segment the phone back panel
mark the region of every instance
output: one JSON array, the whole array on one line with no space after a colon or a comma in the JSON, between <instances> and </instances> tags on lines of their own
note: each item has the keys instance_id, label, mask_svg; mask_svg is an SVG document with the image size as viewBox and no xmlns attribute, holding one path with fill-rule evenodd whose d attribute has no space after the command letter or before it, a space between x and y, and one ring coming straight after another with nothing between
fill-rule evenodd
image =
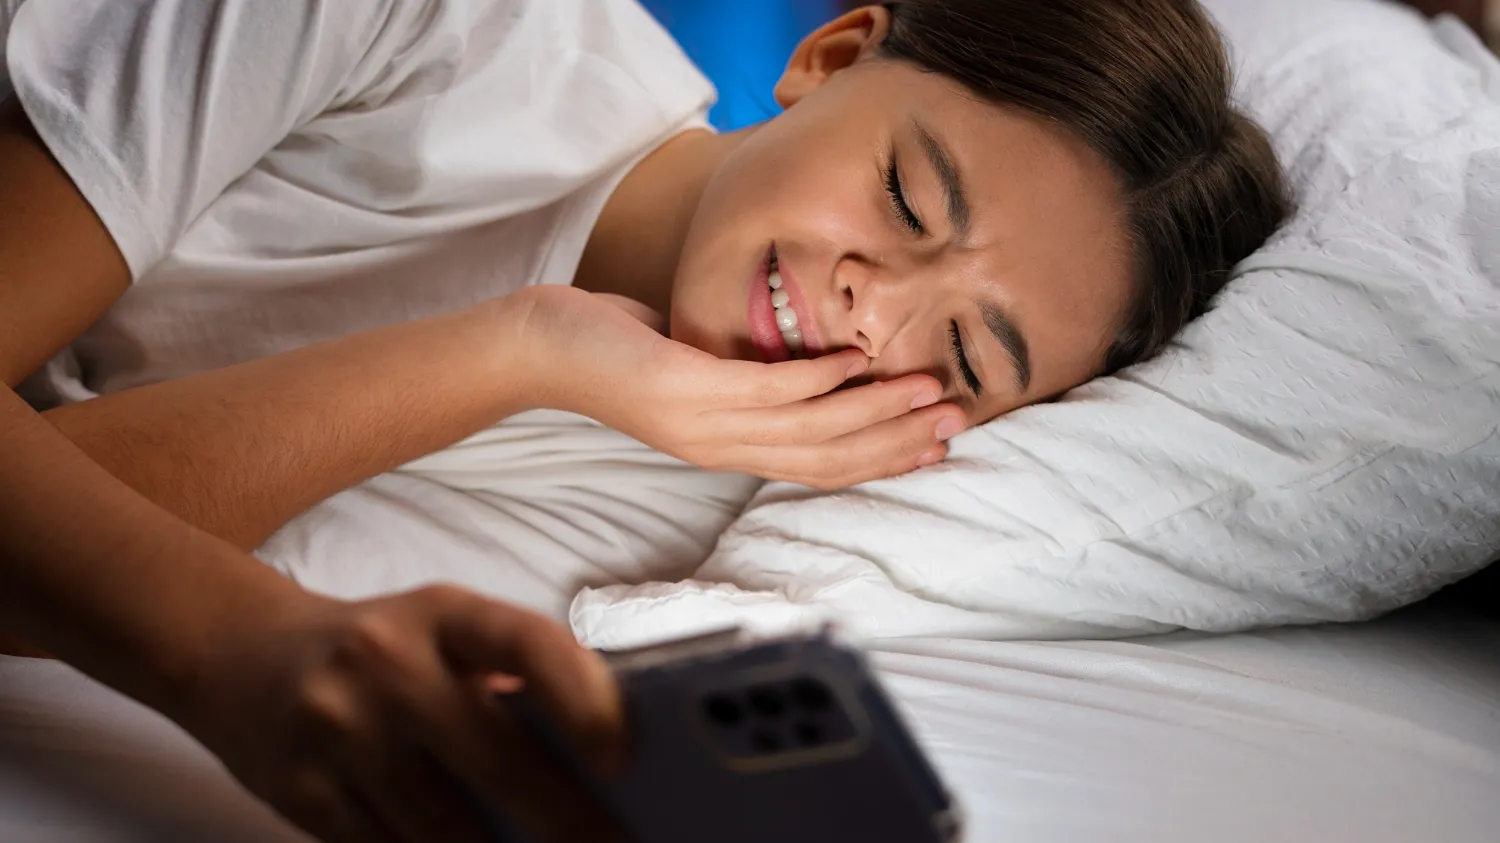
<instances>
[{"instance_id":1,"label":"phone back panel","mask_svg":"<svg viewBox=\"0 0 1500 843\"><path fill-rule=\"evenodd\" d=\"M840 841L878 841L882 843L953 843L960 835L954 804L860 656L822 636L709 654L620 673L631 721L633 755L628 775L606 787L616 808L640 843L836 843Z\"/></svg>"}]
</instances>

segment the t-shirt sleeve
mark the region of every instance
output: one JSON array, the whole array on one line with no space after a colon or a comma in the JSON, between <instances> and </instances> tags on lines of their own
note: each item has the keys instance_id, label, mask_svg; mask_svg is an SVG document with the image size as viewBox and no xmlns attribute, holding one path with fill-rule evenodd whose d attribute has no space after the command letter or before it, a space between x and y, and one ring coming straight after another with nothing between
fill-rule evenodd
<instances>
[{"instance_id":1,"label":"t-shirt sleeve","mask_svg":"<svg viewBox=\"0 0 1500 843\"><path fill-rule=\"evenodd\" d=\"M21 4L6 35L5 53L14 90L41 137L107 227L137 279L164 256L194 219L231 184L298 127L358 94L351 80L370 78L399 54L432 0L33 0Z\"/></svg>"}]
</instances>

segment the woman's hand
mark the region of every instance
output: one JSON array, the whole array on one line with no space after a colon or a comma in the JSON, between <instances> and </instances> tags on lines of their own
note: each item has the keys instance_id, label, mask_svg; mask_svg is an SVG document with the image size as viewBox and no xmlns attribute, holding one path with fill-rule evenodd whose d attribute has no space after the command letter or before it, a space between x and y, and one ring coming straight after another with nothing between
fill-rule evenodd
<instances>
[{"instance_id":1,"label":"woman's hand","mask_svg":"<svg viewBox=\"0 0 1500 843\"><path fill-rule=\"evenodd\" d=\"M723 360L664 337L647 324L649 311L575 288L546 286L514 293L522 319L520 336L533 390L543 406L584 414L662 451L708 469L740 472L829 490L906 472L941 460L946 454L945 440L964 428L964 414L954 406L938 405L942 389L935 377L916 375L834 391L868 369L868 358L854 350L815 359L771 364Z\"/></svg>"},{"instance_id":2,"label":"woman's hand","mask_svg":"<svg viewBox=\"0 0 1500 843\"><path fill-rule=\"evenodd\" d=\"M475 804L482 803L519 823L544 842L619 840L615 828L504 705L503 696L527 688L593 769L608 773L623 765L624 721L619 691L601 658L579 646L567 630L540 616L451 587L439 587L353 604L312 596L295 612L227 633L198 671L182 721L247 787L295 823L328 843L485 843Z\"/></svg>"}]
</instances>

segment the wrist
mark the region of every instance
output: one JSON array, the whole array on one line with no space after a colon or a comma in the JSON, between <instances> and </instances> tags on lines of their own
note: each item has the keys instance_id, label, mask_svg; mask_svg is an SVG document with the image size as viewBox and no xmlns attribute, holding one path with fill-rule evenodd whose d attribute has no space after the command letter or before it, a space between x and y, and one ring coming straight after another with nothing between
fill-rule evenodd
<instances>
[{"instance_id":1,"label":"wrist","mask_svg":"<svg viewBox=\"0 0 1500 843\"><path fill-rule=\"evenodd\" d=\"M549 327L557 321L557 314L567 307L568 296L579 294L571 288L548 286L527 287L486 303L488 324L484 328L493 339L490 346L490 355L499 380L512 385L514 412L538 409L549 409L580 413L584 412L571 388L576 384L577 374L566 373L565 350L552 341L555 331Z\"/></svg>"},{"instance_id":2,"label":"wrist","mask_svg":"<svg viewBox=\"0 0 1500 843\"><path fill-rule=\"evenodd\" d=\"M145 636L146 683L141 699L194 735L220 710L215 701L216 676L245 669L244 659L256 657L257 644L278 629L290 628L331 600L312 593L242 551L203 534L192 558L202 564L185 576L199 581L190 589L176 589L164 596L155 613L157 618Z\"/></svg>"}]
</instances>

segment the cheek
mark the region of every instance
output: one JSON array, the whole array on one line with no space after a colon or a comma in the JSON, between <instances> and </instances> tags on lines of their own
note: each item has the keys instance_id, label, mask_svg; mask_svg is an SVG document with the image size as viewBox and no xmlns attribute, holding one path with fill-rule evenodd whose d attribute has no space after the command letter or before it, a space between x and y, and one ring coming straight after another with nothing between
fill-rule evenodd
<instances>
[{"instance_id":1,"label":"cheek","mask_svg":"<svg viewBox=\"0 0 1500 843\"><path fill-rule=\"evenodd\" d=\"M914 374L924 374L937 378L947 389L952 398L951 377L944 354L932 337L933 331L910 330L887 346L871 366L871 377L876 380L892 380Z\"/></svg>"},{"instance_id":2,"label":"cheek","mask_svg":"<svg viewBox=\"0 0 1500 843\"><path fill-rule=\"evenodd\" d=\"M823 167L818 156L790 156L749 147L753 137L715 173L694 214L673 281L671 325L673 338L719 354L707 345L725 341L725 332L747 334L748 284L771 242L817 257L814 266L870 242L869 228L882 220L867 208L871 201L861 193L857 175L838 171L833 163Z\"/></svg>"},{"instance_id":3,"label":"cheek","mask_svg":"<svg viewBox=\"0 0 1500 843\"><path fill-rule=\"evenodd\" d=\"M974 425L979 425L1029 405L1044 402L1051 399L1042 398L1024 397L1016 395L1007 395L1000 397L986 400L981 406L975 407L968 412L969 422Z\"/></svg>"},{"instance_id":4,"label":"cheek","mask_svg":"<svg viewBox=\"0 0 1500 843\"><path fill-rule=\"evenodd\" d=\"M794 237L833 240L859 234L860 227L852 223L869 213L877 155L869 141L877 135L797 107L764 125L725 161L704 196L703 207L721 220L770 228L777 240Z\"/></svg>"}]
</instances>

